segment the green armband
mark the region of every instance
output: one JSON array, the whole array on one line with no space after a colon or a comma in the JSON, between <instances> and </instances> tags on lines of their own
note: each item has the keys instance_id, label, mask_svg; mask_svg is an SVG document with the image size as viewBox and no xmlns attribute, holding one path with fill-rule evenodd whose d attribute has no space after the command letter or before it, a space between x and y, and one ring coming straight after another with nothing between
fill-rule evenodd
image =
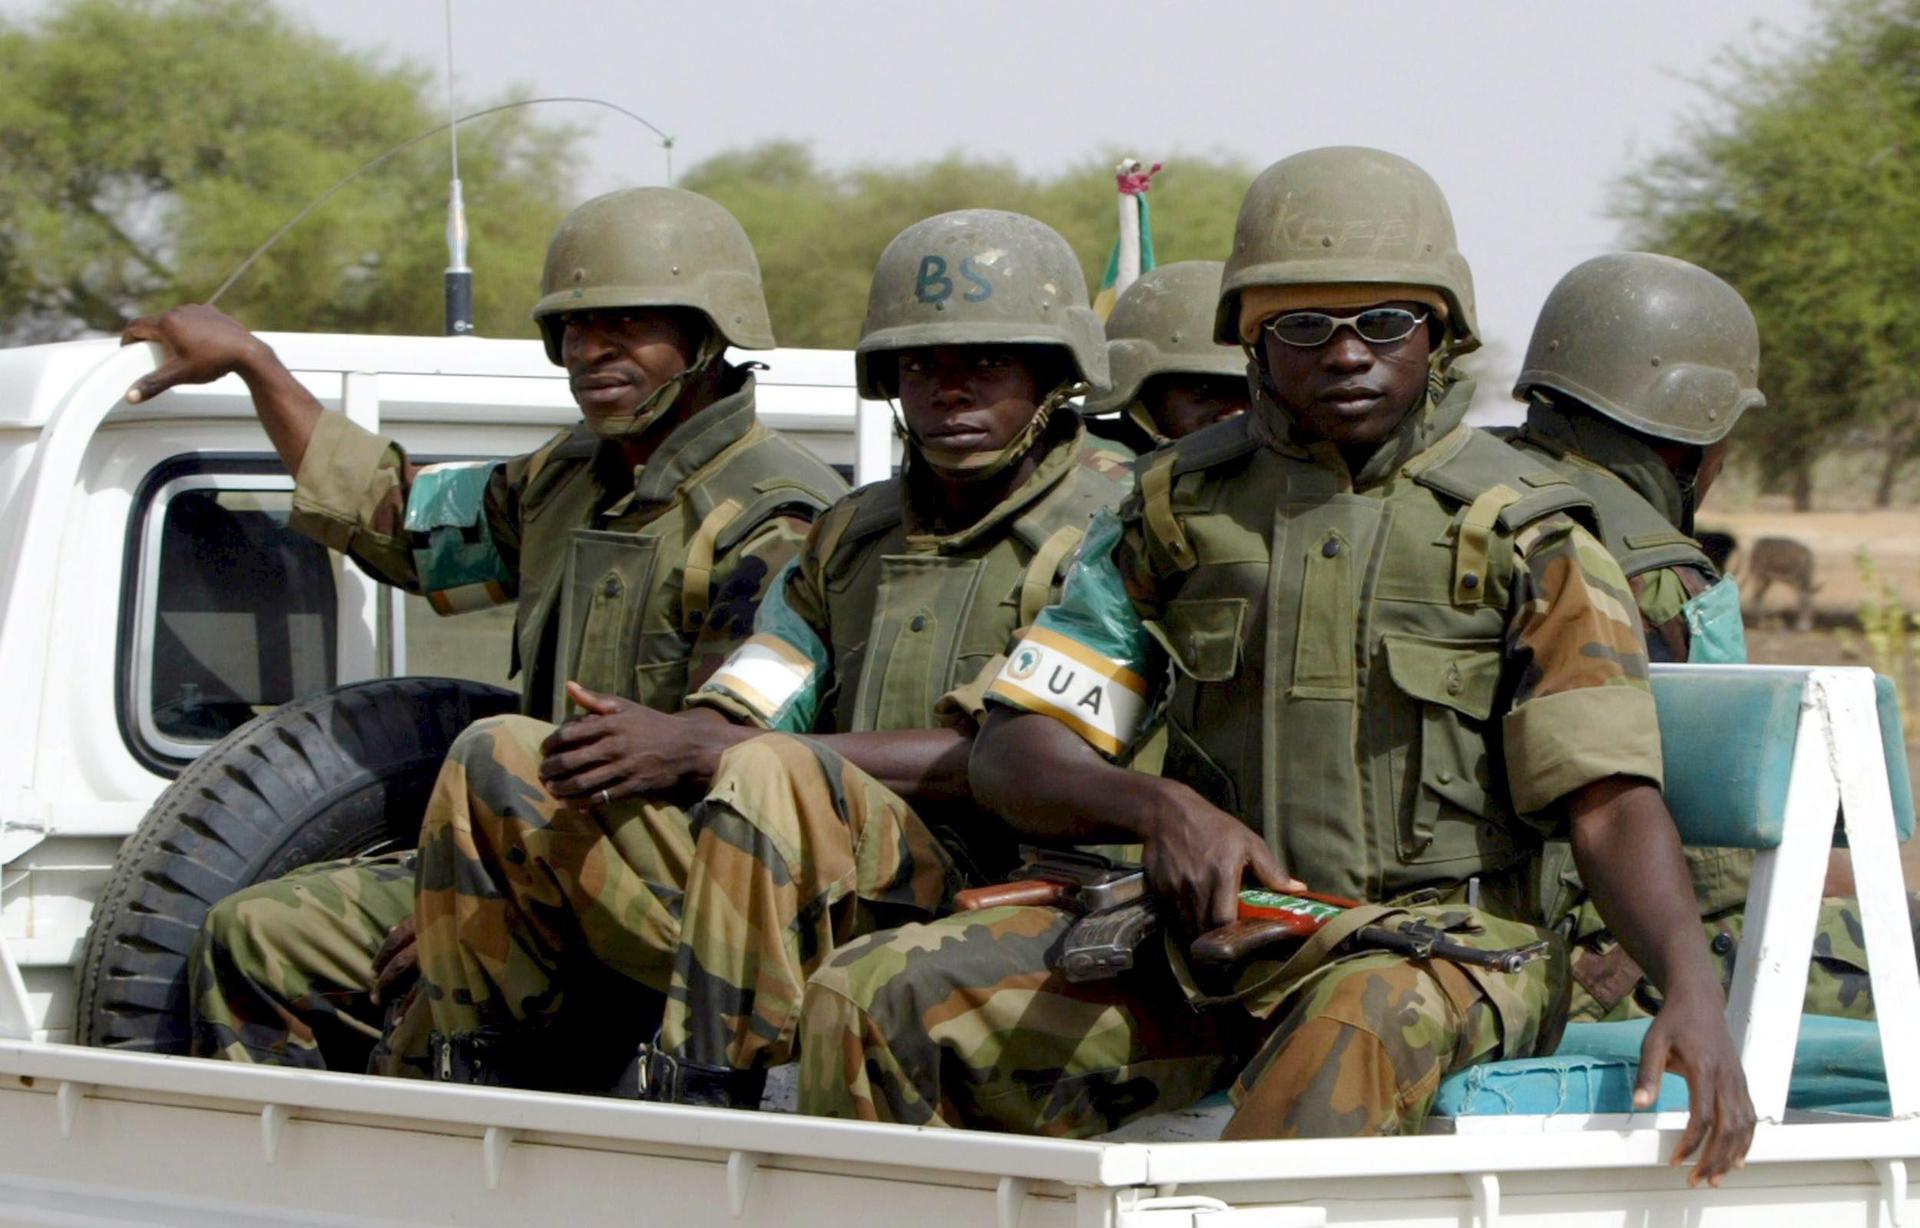
<instances>
[{"instance_id":1,"label":"green armband","mask_svg":"<svg viewBox=\"0 0 1920 1228\"><path fill-rule=\"evenodd\" d=\"M421 591L439 614L451 614L503 604L512 599L516 587L514 575L500 555L487 522L485 499L497 462L468 462L431 465L420 470L410 487L404 525Z\"/></svg>"}]
</instances>

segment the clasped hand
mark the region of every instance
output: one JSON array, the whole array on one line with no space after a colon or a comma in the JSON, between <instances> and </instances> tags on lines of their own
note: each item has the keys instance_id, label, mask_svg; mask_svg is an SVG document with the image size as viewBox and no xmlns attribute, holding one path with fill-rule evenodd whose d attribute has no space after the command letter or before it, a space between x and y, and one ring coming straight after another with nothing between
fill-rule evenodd
<instances>
[{"instance_id":1,"label":"clasped hand","mask_svg":"<svg viewBox=\"0 0 1920 1228\"><path fill-rule=\"evenodd\" d=\"M569 681L567 695L584 713L562 723L543 743L539 775L548 792L561 799L586 799L604 793L601 802L620 800L668 790L710 777L719 752L729 740L721 733L732 726L686 714L668 715L621 697L597 693Z\"/></svg>"}]
</instances>

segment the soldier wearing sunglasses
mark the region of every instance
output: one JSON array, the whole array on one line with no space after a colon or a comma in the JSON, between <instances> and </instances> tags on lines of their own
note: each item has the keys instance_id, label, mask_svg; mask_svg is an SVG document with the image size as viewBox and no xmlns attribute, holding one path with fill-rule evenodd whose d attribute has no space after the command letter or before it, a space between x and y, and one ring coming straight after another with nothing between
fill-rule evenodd
<instances>
[{"instance_id":1,"label":"soldier wearing sunglasses","mask_svg":"<svg viewBox=\"0 0 1920 1228\"><path fill-rule=\"evenodd\" d=\"M1567 838L1612 929L1667 995L1644 1049L1636 1103L1648 1104L1669 1066L1691 1082L1692 1119L1675 1152L1716 1183L1746 1150L1754 1121L1675 831L1659 791L1662 765L1644 642L1619 566L1577 520L1591 505L1567 479L1462 422L1472 393L1452 361L1478 344L1471 279L1438 186L1412 163L1377 150L1323 148L1274 164L1248 190L1219 292L1215 339L1244 346L1255 403L1246 415L1200 430L1143 461L1129 501L1093 523L1059 602L1041 613L994 682L969 769L974 795L1033 841L1142 843L1148 885L1180 919L1114 980L1073 983L1050 961L1073 917L1047 908L995 908L871 937L840 952L810 981L802 1007L802 1109L868 1118L1087 1137L1231 1084L1230 1139L1418 1133L1444 1076L1479 1062L1552 1053L1565 1016L1566 951L1534 923L1533 876L1543 839ZM1310 888L1366 901L1304 944L1258 951L1222 971L1187 959L1186 939L1232 920L1248 882L1280 891ZM1421 922L1481 949L1543 945L1550 954L1506 969L1353 947L1343 932ZM1169 739L1161 778L1123 768L1126 750L1164 725Z\"/></svg>"}]
</instances>

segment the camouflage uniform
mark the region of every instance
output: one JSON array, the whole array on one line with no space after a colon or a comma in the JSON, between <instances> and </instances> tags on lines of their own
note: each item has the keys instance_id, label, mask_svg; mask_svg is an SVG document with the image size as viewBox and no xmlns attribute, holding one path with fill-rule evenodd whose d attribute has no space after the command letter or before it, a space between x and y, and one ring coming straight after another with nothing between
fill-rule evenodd
<instances>
[{"instance_id":1,"label":"camouflage uniform","mask_svg":"<svg viewBox=\"0 0 1920 1228\"><path fill-rule=\"evenodd\" d=\"M783 1058L803 978L836 943L886 922L938 913L978 860L996 874L1010 862L993 820L968 805L915 807L814 739L770 735L728 749L702 798L654 798L591 809L555 804L532 783L533 757L484 788L445 789L456 804L431 807L422 838L418 912L423 991L436 1033L493 1052L508 1081L555 1084L519 1039L557 1028L599 1040L608 1029L582 1021L571 977L588 968L669 992L663 1046L688 1034L688 1001L714 995L695 1011L702 1037L746 1065ZM754 633L689 701L781 734L927 729L977 713L984 678L1022 619L1045 605L1087 518L1124 494L1126 469L1110 452L1089 447L1076 415L1057 414L1037 471L993 511L965 530L940 536L924 530L912 475L861 488L822 518L762 609ZM604 1044L631 1054L645 1034L632 1025ZM456 760L467 743L502 732L484 723L456 744ZM659 844L659 830L686 834L671 850Z\"/></svg>"},{"instance_id":2,"label":"camouflage uniform","mask_svg":"<svg viewBox=\"0 0 1920 1228\"><path fill-rule=\"evenodd\" d=\"M1150 465L1119 523L1094 530L1063 604L1046 612L992 689L991 698L1059 717L1109 755L1131 740L1131 730L1049 705L1015 677L1028 646L1041 653L1028 678L1060 677L1062 644L1085 669L1066 693L1100 690L1103 709L1162 710L1172 736L1164 770L1264 832L1289 867L1321 891L1405 902L1411 914L1455 926L1475 945L1510 946L1537 939L1529 881L1541 838L1559 830L1553 804L1572 788L1617 774L1659 780L1661 766L1639 633L1617 565L1563 510L1583 503L1570 486L1460 423L1469 391L1456 385L1441 403L1416 410L1361 473L1348 475L1333 450L1271 435L1258 414L1214 426L1173 447L1164 504ZM1416 1130L1442 1077L1475 1061L1550 1052L1560 1023L1567 965L1556 957L1510 975L1360 952L1302 967L1255 959L1227 986L1205 984L1176 952L1117 982L1070 985L1045 961L1061 920L1046 910L1002 910L883 934L839 953L809 984L803 1015L801 1109L836 1115L1089 1136L1147 1110L1175 1108L1234 1074L1242 1131L1312 1135ZM1454 546L1488 489L1505 484L1508 503L1477 557ZM1458 605L1422 600L1422 582L1469 598ZM1480 878L1483 907L1462 906L1467 878ZM1270 591L1263 615L1247 594ZM1171 689L1147 685L1173 668Z\"/></svg>"},{"instance_id":3,"label":"camouflage uniform","mask_svg":"<svg viewBox=\"0 0 1920 1228\"><path fill-rule=\"evenodd\" d=\"M642 470L627 469L617 448L577 426L530 455L467 473L483 487L480 541L493 545L489 569L503 579L442 587L431 532L405 527L431 513L399 447L331 414L320 418L296 490L295 526L350 554L381 579L427 596L445 613L518 597L515 656L527 711L544 718L563 710L566 679L669 711L744 638L770 581L797 552L809 520L845 486L809 453L755 422L752 375L742 373L730 394L677 427ZM372 956L412 906L410 852L386 858L315 865L236 893L215 906L201 930L189 966L195 1055L338 1069L362 1069L381 1025L370 1000ZM514 717L535 748L548 726Z\"/></svg>"},{"instance_id":4,"label":"camouflage uniform","mask_svg":"<svg viewBox=\"0 0 1920 1228\"><path fill-rule=\"evenodd\" d=\"M1236 1074L1234 1135L1351 1135L1417 1129L1442 1076L1478 1060L1550 1051L1564 1014L1564 950L1511 973L1348 950L1340 943L1358 923L1422 918L1455 929L1462 941L1503 946L1542 937L1532 885L1540 843L1563 827L1557 803L1573 789L1620 776L1660 780L1662 765L1643 642L1623 575L1601 546L1568 515L1587 503L1570 483L1462 422L1472 390L1446 373L1450 358L1477 345L1470 277L1438 186L1412 163L1375 150L1330 148L1287 158L1258 177L1243 202L1213 330L1216 342L1261 345L1261 321L1297 307L1334 310L1416 300L1445 334L1433 357L1429 393L1355 471L1334 446L1296 434L1277 405L1265 362L1252 362L1253 412L1192 434L1142 461L1134 493L1117 516L1096 520L1062 595L1015 647L989 692L991 701L1053 718L1114 759L1157 723L1169 734L1163 770L1263 836L1283 864L1321 891L1386 902L1345 913L1286 959L1253 958L1216 977L1190 966L1172 942L1114 981L1071 984L1048 966L1060 916L1024 908L910 926L844 949L809 981L802 1007L801 1110L845 1116L1087 1136L1147 1110L1177 1107Z\"/></svg>"}]
</instances>

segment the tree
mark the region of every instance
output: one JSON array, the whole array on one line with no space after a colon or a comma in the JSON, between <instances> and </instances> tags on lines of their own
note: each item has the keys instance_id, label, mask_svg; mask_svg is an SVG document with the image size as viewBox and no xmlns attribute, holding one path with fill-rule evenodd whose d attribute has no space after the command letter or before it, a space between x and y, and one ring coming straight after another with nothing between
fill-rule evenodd
<instances>
[{"instance_id":1,"label":"tree","mask_svg":"<svg viewBox=\"0 0 1920 1228\"><path fill-rule=\"evenodd\" d=\"M735 212L754 241L765 277L776 334L783 345L846 348L855 343L865 310L871 270L888 241L909 224L941 211L985 206L1027 213L1055 227L1074 248L1091 284L1103 274L1117 224L1112 167L1118 155L1092 159L1042 179L1023 175L1008 163L951 155L935 161L908 167L866 167L837 172L820 167L806 145L778 141L706 160L683 177L682 186L711 196ZM1154 237L1159 260L1224 259L1240 198L1255 172L1241 164L1197 158L1172 158L1152 190Z\"/></svg>"},{"instance_id":2,"label":"tree","mask_svg":"<svg viewBox=\"0 0 1920 1228\"><path fill-rule=\"evenodd\" d=\"M1770 485L1786 485L1799 508L1811 506L1813 465L1823 453L1864 432L1884 446L1878 496L1890 499L1897 471L1920 451L1920 288L1920 72L1920 0L1826 0L1817 34L1774 56L1726 55L1707 83L1710 111L1690 124L1679 144L1624 180L1617 204L1632 243L1701 263L1736 285L1756 312L1763 344L1761 379L1769 404L1742 423L1735 442Z\"/></svg>"},{"instance_id":3,"label":"tree","mask_svg":"<svg viewBox=\"0 0 1920 1228\"><path fill-rule=\"evenodd\" d=\"M366 161L443 120L429 73L411 65L385 63L330 43L255 0L64 0L30 25L0 24L0 338L26 342L117 330L134 315L210 294L254 247L316 195ZM429 141L389 161L317 209L261 259L219 304L258 328L439 333L447 172L445 142ZM526 313L549 235L571 193L576 132L538 124L516 110L462 126L461 167L468 205L480 332L531 336Z\"/></svg>"}]
</instances>

